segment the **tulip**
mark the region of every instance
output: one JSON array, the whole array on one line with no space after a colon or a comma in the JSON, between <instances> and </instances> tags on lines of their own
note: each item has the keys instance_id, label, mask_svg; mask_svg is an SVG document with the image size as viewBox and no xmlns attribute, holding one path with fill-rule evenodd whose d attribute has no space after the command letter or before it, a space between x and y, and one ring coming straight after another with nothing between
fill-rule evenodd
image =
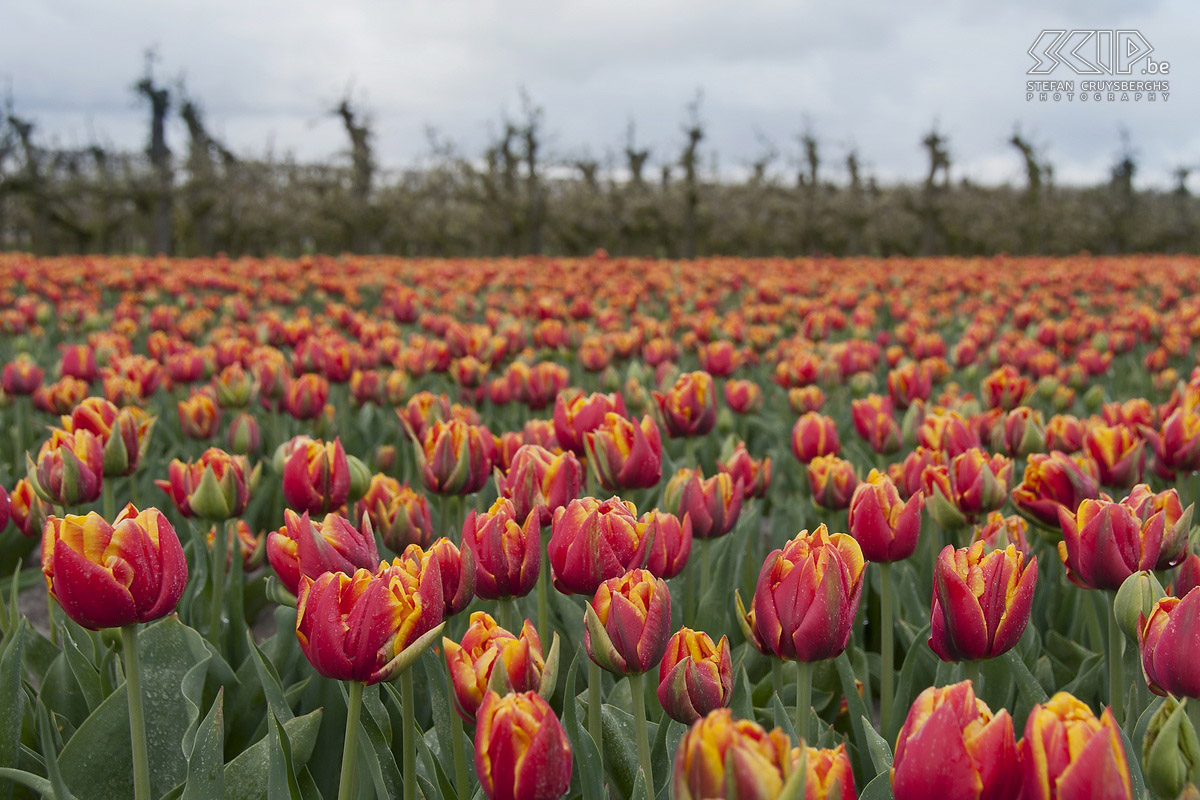
<instances>
[{"instance_id":1,"label":"tulip","mask_svg":"<svg viewBox=\"0 0 1200 800\"><path fill-rule=\"evenodd\" d=\"M760 460L756 460L749 454L744 443L739 442L730 457L724 460L718 459L717 464L719 472L728 474L734 482L741 481L745 498L764 498L769 490L771 479L771 458L767 456Z\"/></svg>"},{"instance_id":2,"label":"tulip","mask_svg":"<svg viewBox=\"0 0 1200 800\"><path fill-rule=\"evenodd\" d=\"M793 788L800 773L794 769L791 742L779 727L769 732L751 720L734 720L730 709L722 708L711 712L693 725L681 740L675 757L672 783L674 800L774 800L782 795L786 788Z\"/></svg>"},{"instance_id":3,"label":"tulip","mask_svg":"<svg viewBox=\"0 0 1200 800\"><path fill-rule=\"evenodd\" d=\"M309 372L287 382L281 400L281 404L284 411L297 420L314 420L322 414L328 398L330 389L329 382L324 376Z\"/></svg>"},{"instance_id":4,"label":"tulip","mask_svg":"<svg viewBox=\"0 0 1200 800\"><path fill-rule=\"evenodd\" d=\"M670 631L671 599L665 582L646 570L638 568L600 584L585 614L585 646L590 658L604 669L619 675L644 674L658 664L665 652Z\"/></svg>"},{"instance_id":5,"label":"tulip","mask_svg":"<svg viewBox=\"0 0 1200 800\"><path fill-rule=\"evenodd\" d=\"M1022 798L1030 800L1133 800L1132 784L1119 730L1111 711L1106 709L1099 720L1086 705L1068 693L1061 691L1044 704L1035 705L1028 718L1020 748L1020 757L1023 776Z\"/></svg>"},{"instance_id":6,"label":"tulip","mask_svg":"<svg viewBox=\"0 0 1200 800\"><path fill-rule=\"evenodd\" d=\"M1054 451L1049 454L1030 454L1021 484L1012 491L1013 506L1030 520L1048 528L1057 528L1059 524L1059 508L1074 512L1085 499L1095 499L1099 496L1098 473L1094 460L1087 456L1074 458L1060 451Z\"/></svg>"},{"instance_id":7,"label":"tulip","mask_svg":"<svg viewBox=\"0 0 1200 800\"><path fill-rule=\"evenodd\" d=\"M462 540L464 548L472 551L476 567L476 594L483 599L506 599L525 596L531 592L536 584L541 568L541 555L539 517L536 513L525 515L523 526L514 504L502 496L496 500L487 512L480 513L472 510L463 523Z\"/></svg>"},{"instance_id":8,"label":"tulip","mask_svg":"<svg viewBox=\"0 0 1200 800\"><path fill-rule=\"evenodd\" d=\"M502 696L490 691L479 708L475 739L475 766L482 790L489 800L557 800L569 789L572 767L571 745L561 724L546 701L533 692Z\"/></svg>"},{"instance_id":9,"label":"tulip","mask_svg":"<svg viewBox=\"0 0 1200 800\"><path fill-rule=\"evenodd\" d=\"M370 684L392 680L414 662L440 632L442 625L441 581L424 574L415 576L401 567L386 566L377 573L360 568L351 575L341 572L327 572L314 579L307 575L301 577L299 585L296 630L301 649L318 673L328 678Z\"/></svg>"},{"instance_id":10,"label":"tulip","mask_svg":"<svg viewBox=\"0 0 1200 800\"><path fill-rule=\"evenodd\" d=\"M66 376L51 384L39 386L32 395L32 401L35 408L54 414L67 414L88 395L88 383L70 376ZM24 405L18 405L18 409L23 409Z\"/></svg>"},{"instance_id":11,"label":"tulip","mask_svg":"<svg viewBox=\"0 0 1200 800\"><path fill-rule=\"evenodd\" d=\"M1046 434L1040 413L1026 406L1020 406L1007 413L993 430L990 438L993 449L1015 457L1026 457L1032 453L1042 451L1046 443Z\"/></svg>"},{"instance_id":12,"label":"tulip","mask_svg":"<svg viewBox=\"0 0 1200 800\"><path fill-rule=\"evenodd\" d=\"M42 385L44 372L28 354L20 353L13 362L5 364L0 379L0 384L5 394L14 395L30 395Z\"/></svg>"},{"instance_id":13,"label":"tulip","mask_svg":"<svg viewBox=\"0 0 1200 800\"><path fill-rule=\"evenodd\" d=\"M1195 645L1200 632L1200 591L1193 589L1183 597L1164 597L1158 601L1148 615L1141 620L1138 632L1138 641L1147 684L1156 694L1200 699L1200 677L1195 664L1196 654Z\"/></svg>"},{"instance_id":14,"label":"tulip","mask_svg":"<svg viewBox=\"0 0 1200 800\"><path fill-rule=\"evenodd\" d=\"M513 501L516 519L523 521L534 511L538 525L548 525L555 511L577 497L582 483L582 468L578 459L572 452L556 454L536 444L525 444L516 451L505 474L496 471L496 482L500 496Z\"/></svg>"},{"instance_id":15,"label":"tulip","mask_svg":"<svg viewBox=\"0 0 1200 800\"><path fill-rule=\"evenodd\" d=\"M841 450L836 427L832 418L813 412L808 412L799 418L793 428L791 441L793 453L798 460L806 464L820 456L835 455Z\"/></svg>"},{"instance_id":16,"label":"tulip","mask_svg":"<svg viewBox=\"0 0 1200 800\"><path fill-rule=\"evenodd\" d=\"M50 593L70 618L83 627L96 630L153 621L173 612L183 593L188 577L186 558L173 528L161 512L152 508L140 511L130 503L110 525L93 511L86 516L47 517L43 538L43 573Z\"/></svg>"},{"instance_id":17,"label":"tulip","mask_svg":"<svg viewBox=\"0 0 1200 800\"><path fill-rule=\"evenodd\" d=\"M663 503L677 517L690 519L693 537L704 539L717 538L730 532L736 524L742 507L743 487L740 481L735 483L728 473L720 473L705 480L702 471L684 468L679 470L666 487L663 494Z\"/></svg>"},{"instance_id":18,"label":"tulip","mask_svg":"<svg viewBox=\"0 0 1200 800\"><path fill-rule=\"evenodd\" d=\"M168 466L168 481L156 480L155 484L170 497L180 514L188 518L199 517L214 520L222 520L241 516L248 504L250 487L254 480L254 473L248 475L244 457L234 456L215 448L209 448L195 462L186 463L174 458Z\"/></svg>"},{"instance_id":19,"label":"tulip","mask_svg":"<svg viewBox=\"0 0 1200 800\"><path fill-rule=\"evenodd\" d=\"M374 370L356 370L351 376L349 384L350 394L352 401L357 408L366 405L382 405L385 395L385 378L384 373Z\"/></svg>"},{"instance_id":20,"label":"tulip","mask_svg":"<svg viewBox=\"0 0 1200 800\"><path fill-rule=\"evenodd\" d=\"M843 533L830 534L823 523L814 532L802 531L783 548L770 553L764 562L757 580L751 611L743 615L744 632L759 649L782 659L813 662L835 657L846 648L860 599L865 562L861 549L853 537Z\"/></svg>"},{"instance_id":21,"label":"tulip","mask_svg":"<svg viewBox=\"0 0 1200 800\"><path fill-rule=\"evenodd\" d=\"M1166 480L1174 480L1178 472L1189 473L1200 469L1200 414L1193 410L1177 408L1164 420L1160 429L1156 430L1143 424L1139 429L1144 439L1148 441L1155 456L1154 471Z\"/></svg>"},{"instance_id":22,"label":"tulip","mask_svg":"<svg viewBox=\"0 0 1200 800\"><path fill-rule=\"evenodd\" d=\"M407 429L412 431L411 435L419 440L423 440L427 430L436 422L448 420L451 416L450 399L445 395L435 395L427 391L422 391L412 396L403 410L397 408L396 412Z\"/></svg>"},{"instance_id":23,"label":"tulip","mask_svg":"<svg viewBox=\"0 0 1200 800\"><path fill-rule=\"evenodd\" d=\"M94 351L91 347L84 345L64 345L62 349L62 356L60 364L60 374L64 377L72 377L91 384L99 375L99 369Z\"/></svg>"},{"instance_id":24,"label":"tulip","mask_svg":"<svg viewBox=\"0 0 1200 800\"><path fill-rule=\"evenodd\" d=\"M1172 488L1156 494L1145 484L1138 484L1121 503L1129 507L1141 524L1141 541L1160 541L1158 557L1153 568L1157 570L1165 570L1173 568L1182 562L1185 556L1193 513L1193 504L1183 509L1177 489Z\"/></svg>"},{"instance_id":25,"label":"tulip","mask_svg":"<svg viewBox=\"0 0 1200 800\"><path fill-rule=\"evenodd\" d=\"M981 450L972 448L952 458L947 466L929 466L923 474L924 491L929 500L929 512L944 528L958 528L975 520L978 516L1000 508L1008 500L1008 489L1012 471L1012 461L998 453L989 457Z\"/></svg>"},{"instance_id":26,"label":"tulip","mask_svg":"<svg viewBox=\"0 0 1200 800\"><path fill-rule=\"evenodd\" d=\"M650 543L645 568L657 577L664 579L670 579L680 574L688 561L692 548L693 539L691 517L686 515L682 521L675 515L656 509L644 513L638 523L642 540Z\"/></svg>"},{"instance_id":27,"label":"tulip","mask_svg":"<svg viewBox=\"0 0 1200 800\"><path fill-rule=\"evenodd\" d=\"M486 427L473 425L454 419L447 422L435 421L420 440L414 438L418 466L423 484L427 490L438 494L449 495L473 494L481 489L489 476L496 452L495 439Z\"/></svg>"},{"instance_id":28,"label":"tulip","mask_svg":"<svg viewBox=\"0 0 1200 800\"><path fill-rule=\"evenodd\" d=\"M459 548L450 539L444 537L437 539L427 550L410 544L399 557L392 560L391 565L404 568L415 575L429 575L431 579L440 580L442 586L441 595L444 601L443 617L447 618L459 613L469 605L475 594L476 570L474 552L468 547Z\"/></svg>"},{"instance_id":29,"label":"tulip","mask_svg":"<svg viewBox=\"0 0 1200 800\"><path fill-rule=\"evenodd\" d=\"M12 522L24 536L30 538L41 537L48 512L45 501L33 490L32 485L28 478L22 478L17 483L8 499Z\"/></svg>"},{"instance_id":30,"label":"tulip","mask_svg":"<svg viewBox=\"0 0 1200 800\"><path fill-rule=\"evenodd\" d=\"M847 508L859 481L853 463L833 455L816 456L807 464L806 471L814 504L828 510L839 510Z\"/></svg>"},{"instance_id":31,"label":"tulip","mask_svg":"<svg viewBox=\"0 0 1200 800\"><path fill-rule=\"evenodd\" d=\"M251 413L242 412L233 417L229 425L226 441L229 451L239 455L249 455L258 451L262 443L262 437L258 421Z\"/></svg>"},{"instance_id":32,"label":"tulip","mask_svg":"<svg viewBox=\"0 0 1200 800\"><path fill-rule=\"evenodd\" d=\"M873 469L866 480L855 489L849 504L848 523L849 532L859 544L866 560L876 562L890 562L906 559L912 555L917 545L924 502L923 493L919 492L906 502L902 501L895 485L889 477Z\"/></svg>"},{"instance_id":33,"label":"tulip","mask_svg":"<svg viewBox=\"0 0 1200 800\"><path fill-rule=\"evenodd\" d=\"M425 549L434 539L434 530L429 505L425 496L413 490L410 486L383 474L376 474L372 478L367 491L356 505L356 516L362 524L369 524L371 530L380 534L385 545L394 552L403 552L408 545L416 544Z\"/></svg>"},{"instance_id":34,"label":"tulip","mask_svg":"<svg viewBox=\"0 0 1200 800\"><path fill-rule=\"evenodd\" d=\"M1008 412L1018 406L1028 396L1032 389L1030 380L1019 373L1013 366L1005 364L984 378L981 383L981 396L987 408L998 408Z\"/></svg>"},{"instance_id":35,"label":"tulip","mask_svg":"<svg viewBox=\"0 0 1200 800\"><path fill-rule=\"evenodd\" d=\"M896 453L901 447L901 430L894 416L891 399L877 395L871 395L864 399L851 401L851 411L853 424L860 437L864 439L875 452L882 454Z\"/></svg>"},{"instance_id":36,"label":"tulip","mask_svg":"<svg viewBox=\"0 0 1200 800\"><path fill-rule=\"evenodd\" d=\"M925 469L929 466L946 464L945 455L940 451L932 450L919 446L909 453L901 463L888 465L888 474L896 485L901 497L907 500L923 490L924 485L923 476Z\"/></svg>"},{"instance_id":37,"label":"tulip","mask_svg":"<svg viewBox=\"0 0 1200 800\"><path fill-rule=\"evenodd\" d=\"M1026 566L1024 555L1011 545L1004 550L988 551L981 541L967 548L957 549L947 544L936 561L929 646L944 661L970 661L994 658L1006 652L1016 645L1028 624L1037 580L1037 561L1035 556Z\"/></svg>"},{"instance_id":38,"label":"tulip","mask_svg":"<svg viewBox=\"0 0 1200 800\"><path fill-rule=\"evenodd\" d=\"M733 343L724 339L710 342L699 348L697 354L702 368L705 372L718 377L729 377L740 365L741 358Z\"/></svg>"},{"instance_id":39,"label":"tulip","mask_svg":"<svg viewBox=\"0 0 1200 800\"><path fill-rule=\"evenodd\" d=\"M951 411L938 414L930 413L922 419L917 429L916 439L919 444L930 449L943 451L947 458L951 459L971 449L981 447L980 437L976 429L959 413ZM910 412L918 406L910 407Z\"/></svg>"},{"instance_id":40,"label":"tulip","mask_svg":"<svg viewBox=\"0 0 1200 800\"><path fill-rule=\"evenodd\" d=\"M796 415L802 415L811 412L819 411L824 405L826 398L822 389L817 385L802 386L788 389L788 399L789 407Z\"/></svg>"},{"instance_id":41,"label":"tulip","mask_svg":"<svg viewBox=\"0 0 1200 800\"><path fill-rule=\"evenodd\" d=\"M681 374L667 393L652 392L670 437L675 438L703 436L712 430L716 421L716 395L712 376L705 371Z\"/></svg>"},{"instance_id":42,"label":"tulip","mask_svg":"<svg viewBox=\"0 0 1200 800\"><path fill-rule=\"evenodd\" d=\"M216 434L220 421L220 411L210 395L198 392L177 403L178 416L181 428L185 436L192 439L205 440L212 438Z\"/></svg>"},{"instance_id":43,"label":"tulip","mask_svg":"<svg viewBox=\"0 0 1200 800\"><path fill-rule=\"evenodd\" d=\"M1096 463L1101 484L1115 488L1128 488L1142 480L1145 466L1145 441L1138 437L1136 429L1128 425L1106 426L1093 427L1084 436L1084 450Z\"/></svg>"},{"instance_id":44,"label":"tulip","mask_svg":"<svg viewBox=\"0 0 1200 800\"><path fill-rule=\"evenodd\" d=\"M724 385L723 392L727 405L736 414L748 414L760 410L763 404L763 396L761 387L752 380L727 380Z\"/></svg>"},{"instance_id":45,"label":"tulip","mask_svg":"<svg viewBox=\"0 0 1200 800\"><path fill-rule=\"evenodd\" d=\"M254 400L257 389L252 375L245 370L241 364L235 362L227 366L213 379L212 384L218 405L223 409L244 408Z\"/></svg>"},{"instance_id":46,"label":"tulip","mask_svg":"<svg viewBox=\"0 0 1200 800\"><path fill-rule=\"evenodd\" d=\"M236 544L242 560L243 572L249 572L255 569L260 565L265 554L265 537L262 533L256 534L244 520L237 520L235 524L226 530L227 542ZM220 524L211 527L206 536L207 544L210 550L216 545L216 538ZM227 548L226 567L231 566L233 554L232 550Z\"/></svg>"},{"instance_id":47,"label":"tulip","mask_svg":"<svg viewBox=\"0 0 1200 800\"><path fill-rule=\"evenodd\" d=\"M857 800L858 796L850 760L843 743L834 748L828 749L806 748L806 761L805 800Z\"/></svg>"},{"instance_id":48,"label":"tulip","mask_svg":"<svg viewBox=\"0 0 1200 800\"><path fill-rule=\"evenodd\" d=\"M454 695L455 709L465 722L474 724L479 707L489 690L504 695L529 691L538 693L546 698L554 692L553 663L548 670L541 642L532 625L526 620L518 637L499 626L487 612L476 611L471 614L470 624L459 644L447 638L442 639L443 649Z\"/></svg>"},{"instance_id":49,"label":"tulip","mask_svg":"<svg viewBox=\"0 0 1200 800\"><path fill-rule=\"evenodd\" d=\"M1044 449L1050 451L1058 450L1068 453L1075 453L1082 450L1085 430L1082 422L1074 416L1061 414L1051 417L1047 422L1044 429L1045 436Z\"/></svg>"},{"instance_id":50,"label":"tulip","mask_svg":"<svg viewBox=\"0 0 1200 800\"><path fill-rule=\"evenodd\" d=\"M662 461L662 446L660 432L652 417L645 415L639 423L634 423L617 414L609 412L598 428L584 434L585 444L589 466L601 487L610 492L632 489L648 488L657 485L661 477Z\"/></svg>"},{"instance_id":51,"label":"tulip","mask_svg":"<svg viewBox=\"0 0 1200 800\"><path fill-rule=\"evenodd\" d=\"M346 454L339 439L329 442L305 438L292 449L285 462L282 479L283 494L286 505L294 510L315 515L327 513L343 506L349 497L350 487L350 469Z\"/></svg>"},{"instance_id":52,"label":"tulip","mask_svg":"<svg viewBox=\"0 0 1200 800\"><path fill-rule=\"evenodd\" d=\"M559 443L563 448L581 456L586 453L586 434L595 430L603 424L608 413L614 413L624 418L627 413L623 397L619 394L608 394L594 393L590 395L562 393L556 398L553 418L555 434Z\"/></svg>"},{"instance_id":53,"label":"tulip","mask_svg":"<svg viewBox=\"0 0 1200 800\"><path fill-rule=\"evenodd\" d=\"M1113 502L1105 496L1097 500L1083 500L1075 514L1065 509L1060 511L1060 522L1064 537L1058 544L1059 554L1070 580L1082 588L1115 591L1135 571L1154 569L1159 560L1163 543L1161 535L1154 535L1153 525L1145 531L1132 509L1126 504Z\"/></svg>"},{"instance_id":54,"label":"tulip","mask_svg":"<svg viewBox=\"0 0 1200 800\"><path fill-rule=\"evenodd\" d=\"M716 644L707 633L683 627L669 638L659 669L658 699L667 715L678 722L691 725L712 711L729 705L732 695L733 674L729 641L724 635Z\"/></svg>"},{"instance_id":55,"label":"tulip","mask_svg":"<svg viewBox=\"0 0 1200 800\"><path fill-rule=\"evenodd\" d=\"M887 376L887 386L890 398L896 407L903 409L908 408L914 400L928 401L932 391L932 376L930 371L916 362L910 361L903 365L890 371Z\"/></svg>"},{"instance_id":56,"label":"tulip","mask_svg":"<svg viewBox=\"0 0 1200 800\"><path fill-rule=\"evenodd\" d=\"M984 523L977 525L972 535L971 544L981 541L988 550L1003 550L1013 545L1027 560L1032 556L1032 549L1028 539L1028 523L1021 516L1006 516L997 510L989 513Z\"/></svg>"},{"instance_id":57,"label":"tulip","mask_svg":"<svg viewBox=\"0 0 1200 800\"><path fill-rule=\"evenodd\" d=\"M360 569L376 569L379 565L379 558L374 538L369 529L361 532L344 518L336 514L329 514L318 524L311 523L307 512L300 516L290 509L285 509L285 527L268 533L266 549L268 560L283 586L293 594L297 593L303 576L316 578L327 572L351 574Z\"/></svg>"},{"instance_id":58,"label":"tulip","mask_svg":"<svg viewBox=\"0 0 1200 800\"><path fill-rule=\"evenodd\" d=\"M48 503L66 507L92 502L100 496L102 488L103 465L103 450L98 440L91 432L81 429L69 433L60 429L53 429L50 438L41 446L36 464L26 454L27 474L33 489Z\"/></svg>"},{"instance_id":59,"label":"tulip","mask_svg":"<svg viewBox=\"0 0 1200 800\"><path fill-rule=\"evenodd\" d=\"M139 408L131 407L120 409L104 398L88 397L77 406L69 417L62 417L63 429L69 433L78 430L86 430L95 435L103 451L103 473L105 477L119 477L131 474L139 464L155 420Z\"/></svg>"},{"instance_id":60,"label":"tulip","mask_svg":"<svg viewBox=\"0 0 1200 800\"><path fill-rule=\"evenodd\" d=\"M924 800L935 797L945 800L1012 800L1021 788L1021 776L1012 720L1006 710L993 714L987 705L975 695L970 680L948 686L927 688L915 699L898 737L891 774L893 794L896 800Z\"/></svg>"}]
</instances>

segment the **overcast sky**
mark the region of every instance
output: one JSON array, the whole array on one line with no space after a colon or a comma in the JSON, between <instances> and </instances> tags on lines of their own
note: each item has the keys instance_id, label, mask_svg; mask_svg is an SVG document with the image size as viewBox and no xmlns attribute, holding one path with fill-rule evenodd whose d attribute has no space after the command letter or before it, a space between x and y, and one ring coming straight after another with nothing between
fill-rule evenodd
<instances>
[{"instance_id":1,"label":"overcast sky","mask_svg":"<svg viewBox=\"0 0 1200 800\"><path fill-rule=\"evenodd\" d=\"M569 0L552 3L469 0L373 1L274 0L0 0L0 84L9 82L18 112L37 121L42 138L69 146L99 141L131 149L145 145L146 113L131 92L148 46L160 53L156 73L161 80L185 79L188 92L203 105L210 127L236 152L322 159L344 153L345 139L337 120L324 114L348 88L373 116L379 158L386 166L409 166L429 154L425 130L431 125L469 155L480 153L503 113L517 114L521 86L544 108L551 158L617 156L630 119L656 164L678 155L685 104L701 88L709 136L704 145L725 171L746 167L770 142L782 153L776 168L793 172L797 134L809 125L838 171L849 146L857 147L868 170L885 180L920 177L926 161L919 140L935 121L948 138L956 176L991 182L1022 179L1021 161L1006 141L1015 126L1045 150L1063 183L1104 179L1126 127L1141 164L1138 183L1166 186L1177 165L1200 164L1200 84L1193 65L1200 10L1197 0L1009 0L1003 3L872 0L857 3L678 0ZM1167 102L1025 102L1029 48L1043 28L1137 28L1155 48L1152 58L1171 62L1171 92ZM183 130L172 128L172 147L183 150ZM1053 78L1081 80L1060 66Z\"/></svg>"}]
</instances>

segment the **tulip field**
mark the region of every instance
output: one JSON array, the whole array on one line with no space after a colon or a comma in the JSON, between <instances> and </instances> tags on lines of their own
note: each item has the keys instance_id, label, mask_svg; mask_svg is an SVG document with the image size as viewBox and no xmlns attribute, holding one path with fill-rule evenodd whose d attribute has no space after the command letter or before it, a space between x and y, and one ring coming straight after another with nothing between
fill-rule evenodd
<instances>
[{"instance_id":1,"label":"tulip field","mask_svg":"<svg viewBox=\"0 0 1200 800\"><path fill-rule=\"evenodd\" d=\"M622 259L600 252L587 259L428 260L356 256L285 259L0 256L0 798L538 800L824 800L1122 800L1200 798L1200 530L1191 523L1200 485L1200 258L1178 256L940 259Z\"/></svg>"}]
</instances>

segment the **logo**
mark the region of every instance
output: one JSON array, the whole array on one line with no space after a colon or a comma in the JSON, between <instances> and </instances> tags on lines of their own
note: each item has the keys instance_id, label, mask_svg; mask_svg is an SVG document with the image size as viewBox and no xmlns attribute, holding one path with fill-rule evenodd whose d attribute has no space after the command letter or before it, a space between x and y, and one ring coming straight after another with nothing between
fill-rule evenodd
<instances>
[{"instance_id":1,"label":"logo","mask_svg":"<svg viewBox=\"0 0 1200 800\"><path fill-rule=\"evenodd\" d=\"M1170 64L1166 61L1156 61L1150 58L1155 49L1140 31L1133 30L1042 30L1028 51L1036 64L1027 71L1028 75L1049 75L1062 64L1079 76L1106 75L1131 75L1136 67L1144 61L1139 74L1168 75Z\"/></svg>"}]
</instances>

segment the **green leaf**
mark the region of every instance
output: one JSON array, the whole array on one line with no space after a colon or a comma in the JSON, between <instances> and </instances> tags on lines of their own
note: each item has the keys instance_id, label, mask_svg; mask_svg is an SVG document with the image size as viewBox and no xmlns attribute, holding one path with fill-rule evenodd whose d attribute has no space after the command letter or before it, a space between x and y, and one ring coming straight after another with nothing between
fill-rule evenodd
<instances>
[{"instance_id":1,"label":"green leaf","mask_svg":"<svg viewBox=\"0 0 1200 800\"><path fill-rule=\"evenodd\" d=\"M884 773L877 776L869 782L859 795L859 800L893 800L894 797L892 789L890 774Z\"/></svg>"},{"instance_id":2,"label":"green leaf","mask_svg":"<svg viewBox=\"0 0 1200 800\"><path fill-rule=\"evenodd\" d=\"M291 753L290 741L272 707L268 707L268 752L267 797L273 799L286 797L290 800L302 800L295 768Z\"/></svg>"},{"instance_id":3,"label":"green leaf","mask_svg":"<svg viewBox=\"0 0 1200 800\"><path fill-rule=\"evenodd\" d=\"M862 762L869 752L869 745L864 728L863 720L868 716L868 712L858 691L855 674L851 666L848 654L845 651L834 660L841 683L843 694L846 700L852 729L854 746L851 750L852 757L857 755L858 775L866 775L868 766Z\"/></svg>"},{"instance_id":4,"label":"green leaf","mask_svg":"<svg viewBox=\"0 0 1200 800\"><path fill-rule=\"evenodd\" d=\"M250 637L249 646L252 660L268 706L274 708L281 721L286 722L292 719L294 715L285 697L278 673L270 662ZM247 638L252 635L247 631Z\"/></svg>"},{"instance_id":5,"label":"green leaf","mask_svg":"<svg viewBox=\"0 0 1200 800\"><path fill-rule=\"evenodd\" d=\"M575 769L573 780L577 779L582 791L583 800L605 800L604 787L605 779L598 747L581 721L578 709L579 703L576 682L576 675L583 648L577 648L564 683L565 700L563 715L563 723L578 762Z\"/></svg>"},{"instance_id":6,"label":"green leaf","mask_svg":"<svg viewBox=\"0 0 1200 800\"><path fill-rule=\"evenodd\" d=\"M1142 772L1141 761L1141 749L1135 749L1125 731L1118 726L1131 778L1134 797L1144 797L1146 793L1145 783Z\"/></svg>"},{"instance_id":7,"label":"green leaf","mask_svg":"<svg viewBox=\"0 0 1200 800\"><path fill-rule=\"evenodd\" d=\"M181 800L222 800L225 794L223 745L224 707L224 688L218 690L211 708L199 727L188 757L187 780Z\"/></svg>"},{"instance_id":8,"label":"green leaf","mask_svg":"<svg viewBox=\"0 0 1200 800\"><path fill-rule=\"evenodd\" d=\"M1017 685L1018 690L1025 699L1031 703L1044 703L1049 699L1045 690L1034 675L1020 658L1014 650L1010 650L999 657L1008 668Z\"/></svg>"},{"instance_id":9,"label":"green leaf","mask_svg":"<svg viewBox=\"0 0 1200 800\"><path fill-rule=\"evenodd\" d=\"M902 725L906 713L919 691L933 684L939 661L927 644L930 627L926 625L914 636L914 646L909 649L905 657L897 682L892 717L888 725L888 730L883 732L888 741L894 741Z\"/></svg>"},{"instance_id":10,"label":"green leaf","mask_svg":"<svg viewBox=\"0 0 1200 800\"><path fill-rule=\"evenodd\" d=\"M778 695L773 694L770 699L770 707L774 726L782 729L787 736L793 741L798 741L797 733L793 719L795 708L786 708Z\"/></svg>"},{"instance_id":11,"label":"green leaf","mask_svg":"<svg viewBox=\"0 0 1200 800\"><path fill-rule=\"evenodd\" d=\"M744 663L739 665L735 671L733 696L731 706L736 718L754 721L752 690Z\"/></svg>"},{"instance_id":12,"label":"green leaf","mask_svg":"<svg viewBox=\"0 0 1200 800\"><path fill-rule=\"evenodd\" d=\"M142 670L143 701L147 728L152 790L157 797L186 779L187 766L181 746L188 727L188 703L181 690L183 678L198 660L188 645L185 628L176 616L170 616L144 629L138 636ZM82 800L132 796L132 766L126 688L122 683L80 726L64 747L59 758L66 785Z\"/></svg>"},{"instance_id":13,"label":"green leaf","mask_svg":"<svg viewBox=\"0 0 1200 800\"><path fill-rule=\"evenodd\" d=\"M22 687L24 646L28 623L26 622L3 640L3 649L0 653L0 767L15 768L19 766L21 728L25 713L26 695ZM0 786L0 796L11 799L13 786Z\"/></svg>"},{"instance_id":14,"label":"green leaf","mask_svg":"<svg viewBox=\"0 0 1200 800\"><path fill-rule=\"evenodd\" d=\"M71 800L73 796L65 783L60 767L60 760L55 754L55 746L48 712L44 706L39 704L37 708L37 722L42 753L53 795L56 800Z\"/></svg>"},{"instance_id":15,"label":"green leaf","mask_svg":"<svg viewBox=\"0 0 1200 800\"><path fill-rule=\"evenodd\" d=\"M265 736L224 766L225 800L258 800L264 796L268 778L270 741ZM296 765L307 764L315 745L323 713L321 708L308 714L297 717L281 725L291 744L292 762Z\"/></svg>"},{"instance_id":16,"label":"green leaf","mask_svg":"<svg viewBox=\"0 0 1200 800\"><path fill-rule=\"evenodd\" d=\"M652 742L651 753L652 770L662 784L657 790L662 791L670 782L673 762L678 749L679 742L687 730L686 726L668 717L664 714L658 726L657 733Z\"/></svg>"},{"instance_id":17,"label":"green leaf","mask_svg":"<svg viewBox=\"0 0 1200 800\"><path fill-rule=\"evenodd\" d=\"M360 729L365 735L367 746L363 747L361 738L358 750L360 775L364 766L371 779L378 797L397 797L402 789L402 780L400 770L390 746L378 720L374 717L365 698L368 693L373 693L376 704L378 700L378 687L365 687L363 708L368 712L360 716ZM348 704L348 694L345 682L338 682L344 697Z\"/></svg>"},{"instance_id":18,"label":"green leaf","mask_svg":"<svg viewBox=\"0 0 1200 800\"><path fill-rule=\"evenodd\" d=\"M867 741L867 748L875 769L875 775L880 775L890 771L893 759L892 749L885 739L877 732L868 719L861 718L863 728Z\"/></svg>"},{"instance_id":19,"label":"green leaf","mask_svg":"<svg viewBox=\"0 0 1200 800\"><path fill-rule=\"evenodd\" d=\"M633 791L636 776L639 771L634 723L631 714L610 704L603 704L601 711L605 764L618 790L627 798L635 798ZM647 723L649 737L653 740L657 733L657 726L653 723Z\"/></svg>"}]
</instances>

